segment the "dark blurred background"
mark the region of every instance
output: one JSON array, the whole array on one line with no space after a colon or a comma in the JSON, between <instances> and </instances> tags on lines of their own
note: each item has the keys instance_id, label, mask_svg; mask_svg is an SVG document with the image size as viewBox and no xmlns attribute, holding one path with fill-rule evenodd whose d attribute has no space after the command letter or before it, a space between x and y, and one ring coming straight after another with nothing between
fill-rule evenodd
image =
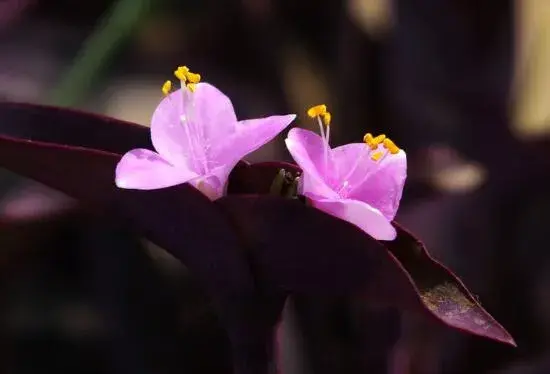
<instances>
[{"instance_id":1,"label":"dark blurred background","mask_svg":"<svg viewBox=\"0 0 550 374\"><path fill-rule=\"evenodd\" d=\"M302 115L309 105L325 102L332 109L334 144L358 141L366 131L389 134L408 153L409 177L398 219L424 240L434 255L453 268L489 310L515 337L520 347L513 349L448 330L410 313L369 306L360 300L296 297L285 311L282 341L283 374L323 374L550 373L550 249L546 238L550 200L550 146L548 140L550 105L550 2L537 0L173 0L0 0L0 99L76 107L146 125L161 96L160 87L177 65L186 64L231 97L240 118L296 112L299 126L312 126ZM117 223L94 218L68 197L0 169L0 374L231 373L228 340L207 297L182 265L160 249L124 231ZM252 159L288 159L281 137L253 155Z\"/></svg>"}]
</instances>

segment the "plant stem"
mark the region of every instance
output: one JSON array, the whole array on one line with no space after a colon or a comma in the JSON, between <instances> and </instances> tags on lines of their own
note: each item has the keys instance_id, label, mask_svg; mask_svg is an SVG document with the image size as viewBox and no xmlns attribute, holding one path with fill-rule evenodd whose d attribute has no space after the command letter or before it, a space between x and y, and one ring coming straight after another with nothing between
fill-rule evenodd
<instances>
[{"instance_id":1,"label":"plant stem","mask_svg":"<svg viewBox=\"0 0 550 374\"><path fill-rule=\"evenodd\" d=\"M151 0L118 0L99 22L94 31L85 42L68 72L63 76L60 84L53 92L49 100L53 105L64 106L72 106L80 104L83 98L94 82L97 76L116 50L119 45L129 37L150 8Z\"/></svg>"}]
</instances>

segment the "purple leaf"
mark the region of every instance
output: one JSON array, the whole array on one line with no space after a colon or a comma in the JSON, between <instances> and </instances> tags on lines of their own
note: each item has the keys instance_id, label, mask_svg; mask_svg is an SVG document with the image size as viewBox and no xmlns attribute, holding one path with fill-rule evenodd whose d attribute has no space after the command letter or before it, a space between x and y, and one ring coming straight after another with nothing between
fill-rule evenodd
<instances>
[{"instance_id":1,"label":"purple leaf","mask_svg":"<svg viewBox=\"0 0 550 374\"><path fill-rule=\"evenodd\" d=\"M291 164L266 163L258 165L239 164L230 176L228 189L230 195L213 203L192 187L184 185L149 191L119 189L114 184L114 169L123 152L134 147L151 148L147 129L133 124L79 112L48 107L5 103L0 105L0 165L66 193L90 205L117 215L139 229L140 233L165 248L186 264L214 296L226 298L236 294L246 297L247 292L253 292L255 283L269 295L289 292L361 294L367 302L384 302L423 313L452 327L513 345L513 339L479 304L452 273L430 257L421 244L396 224L397 238L393 243L379 243L351 224L321 212L297 200L257 195L269 192L272 181L281 167L296 174L299 170ZM242 328L244 321L231 332L234 341L246 347L255 344L265 336L251 337ZM250 307L237 302L225 317L233 321L238 318L239 311ZM272 325L277 318L272 316L265 321L257 320L258 325ZM248 245L246 258L242 250L243 240ZM277 303L273 310L278 311L282 304ZM228 217L234 225L229 226Z\"/></svg>"},{"instance_id":2,"label":"purple leaf","mask_svg":"<svg viewBox=\"0 0 550 374\"><path fill-rule=\"evenodd\" d=\"M137 147L146 148L152 148L148 128L140 125L77 110L23 103L0 102L0 133L4 136L27 140L33 140L48 143L81 147L109 152L121 155L131 148Z\"/></svg>"},{"instance_id":3,"label":"purple leaf","mask_svg":"<svg viewBox=\"0 0 550 374\"><path fill-rule=\"evenodd\" d=\"M380 242L373 239L353 225L324 213L299 201L272 196L262 196L246 195L251 191L242 187L245 181L251 181L264 192L268 181L273 179L280 168L291 169L288 164L267 164L239 166L230 182L229 189L235 193L215 202L228 211L250 244L251 260L261 281L286 291L321 295L351 293L361 294L367 302L381 302L424 314L456 329L512 345L516 345L510 334L487 313L454 274L431 257L422 244L411 234L394 222L398 236L394 242Z\"/></svg>"},{"instance_id":4,"label":"purple leaf","mask_svg":"<svg viewBox=\"0 0 550 374\"><path fill-rule=\"evenodd\" d=\"M17 188L10 191L5 195L0 198L0 224L4 223L9 224L19 223L42 222L49 219L53 219L73 211L77 211L78 203L72 199L61 193L39 184L32 184Z\"/></svg>"},{"instance_id":5,"label":"purple leaf","mask_svg":"<svg viewBox=\"0 0 550 374\"><path fill-rule=\"evenodd\" d=\"M121 153L135 146L150 147L148 129L131 123L71 110L25 104L1 103L0 108L0 165L15 172L57 189L90 205L116 214L136 227L141 234L170 252L188 266L192 273L202 281L214 295L230 295L252 289L253 282L237 238L223 216L205 196L190 186L184 185L151 191L123 190L114 185L114 171Z\"/></svg>"}]
</instances>

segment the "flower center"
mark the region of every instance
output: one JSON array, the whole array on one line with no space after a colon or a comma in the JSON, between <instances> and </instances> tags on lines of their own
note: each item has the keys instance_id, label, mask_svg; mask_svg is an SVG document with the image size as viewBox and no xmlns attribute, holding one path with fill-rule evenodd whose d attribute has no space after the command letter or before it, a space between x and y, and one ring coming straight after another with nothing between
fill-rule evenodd
<instances>
[{"instance_id":1,"label":"flower center","mask_svg":"<svg viewBox=\"0 0 550 374\"><path fill-rule=\"evenodd\" d=\"M196 89L196 85L200 82L201 78L200 74L192 73L187 66L179 66L174 72L175 77L180 81L181 91L180 112L179 120L185 131L188 141L189 161L194 169L201 174L209 172L209 166L204 147L205 141L204 136L205 136L203 127L195 121L195 114L194 101L192 96ZM162 91L165 96L168 96L172 87L171 81L166 81L162 87Z\"/></svg>"},{"instance_id":2,"label":"flower center","mask_svg":"<svg viewBox=\"0 0 550 374\"><path fill-rule=\"evenodd\" d=\"M346 175L342 180L342 184L338 190L339 195L344 198L346 198L354 187L362 184L378 169L374 166L381 163L386 157L399 153L400 149L394 142L383 134L373 137L372 133L368 133L362 138L365 145L356 161ZM351 185L349 180L357 171L360 165L365 162L367 157L374 162L373 167L367 168L366 172L356 180L355 186Z\"/></svg>"},{"instance_id":3,"label":"flower center","mask_svg":"<svg viewBox=\"0 0 550 374\"><path fill-rule=\"evenodd\" d=\"M331 113L329 113L325 104L319 104L308 109L307 114L309 117L317 120L323 143L323 173L328 183L342 198L346 198L356 186L363 184L377 169L375 165L381 163L386 157L397 154L400 150L391 139L382 134L375 137L370 133L365 134L363 138L365 146L361 151L357 159L345 176L341 178L338 170L328 170L328 160L331 150L329 142L330 136ZM366 172L358 177L352 178L358 171L363 162L368 161L368 157L374 163L373 167L366 168ZM333 163L334 168L340 166ZM353 180L353 185L350 181Z\"/></svg>"}]
</instances>

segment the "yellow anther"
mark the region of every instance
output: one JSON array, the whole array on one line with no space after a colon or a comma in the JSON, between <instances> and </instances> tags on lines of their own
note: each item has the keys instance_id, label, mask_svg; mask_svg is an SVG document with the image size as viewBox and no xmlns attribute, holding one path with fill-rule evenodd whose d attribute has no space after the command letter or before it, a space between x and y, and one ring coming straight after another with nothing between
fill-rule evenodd
<instances>
[{"instance_id":1,"label":"yellow anther","mask_svg":"<svg viewBox=\"0 0 550 374\"><path fill-rule=\"evenodd\" d=\"M368 145L370 145L372 143L373 139L373 137L371 133L366 133L363 138L363 142L367 144Z\"/></svg>"},{"instance_id":2,"label":"yellow anther","mask_svg":"<svg viewBox=\"0 0 550 374\"><path fill-rule=\"evenodd\" d=\"M188 71L186 75L187 81L193 84L199 83L201 79L201 75L199 74L193 73L189 71Z\"/></svg>"},{"instance_id":3,"label":"yellow anther","mask_svg":"<svg viewBox=\"0 0 550 374\"><path fill-rule=\"evenodd\" d=\"M378 137L374 138L371 133L366 133L363 138L363 142L370 148L373 150L377 149L378 148L378 144L376 141L376 139L380 137Z\"/></svg>"},{"instance_id":4,"label":"yellow anther","mask_svg":"<svg viewBox=\"0 0 550 374\"><path fill-rule=\"evenodd\" d=\"M327 112L322 115L322 119L325 126L330 126L331 120L331 113L327 111Z\"/></svg>"},{"instance_id":5,"label":"yellow anther","mask_svg":"<svg viewBox=\"0 0 550 374\"><path fill-rule=\"evenodd\" d=\"M385 140L386 136L383 134L381 134L371 139L371 141L367 143L369 147L373 150L376 150L381 143Z\"/></svg>"},{"instance_id":6,"label":"yellow anther","mask_svg":"<svg viewBox=\"0 0 550 374\"><path fill-rule=\"evenodd\" d=\"M383 142L384 147L392 154L397 154L400 150L400 149L393 141L388 138L385 138Z\"/></svg>"},{"instance_id":7,"label":"yellow anther","mask_svg":"<svg viewBox=\"0 0 550 374\"><path fill-rule=\"evenodd\" d=\"M172 86L172 82L168 80L163 84L161 89L163 94L166 96L170 93Z\"/></svg>"},{"instance_id":8,"label":"yellow anther","mask_svg":"<svg viewBox=\"0 0 550 374\"><path fill-rule=\"evenodd\" d=\"M179 81L185 82L187 81L189 72L189 68L185 66L179 66L174 72L174 74Z\"/></svg>"},{"instance_id":9,"label":"yellow anther","mask_svg":"<svg viewBox=\"0 0 550 374\"><path fill-rule=\"evenodd\" d=\"M191 92L195 92L196 88L196 83L189 83L188 82L187 87Z\"/></svg>"},{"instance_id":10,"label":"yellow anther","mask_svg":"<svg viewBox=\"0 0 550 374\"><path fill-rule=\"evenodd\" d=\"M386 135L384 134L383 134L376 136L373 140L373 142L377 144L381 144L386 138Z\"/></svg>"},{"instance_id":11,"label":"yellow anther","mask_svg":"<svg viewBox=\"0 0 550 374\"><path fill-rule=\"evenodd\" d=\"M371 159L374 161L378 161L382 158L383 154L382 152L378 151L376 152L371 155Z\"/></svg>"},{"instance_id":12,"label":"yellow anther","mask_svg":"<svg viewBox=\"0 0 550 374\"><path fill-rule=\"evenodd\" d=\"M310 118L315 118L315 117L324 115L327 113L327 109L326 105L322 104L321 105L317 105L312 107L308 109L307 114Z\"/></svg>"}]
</instances>

